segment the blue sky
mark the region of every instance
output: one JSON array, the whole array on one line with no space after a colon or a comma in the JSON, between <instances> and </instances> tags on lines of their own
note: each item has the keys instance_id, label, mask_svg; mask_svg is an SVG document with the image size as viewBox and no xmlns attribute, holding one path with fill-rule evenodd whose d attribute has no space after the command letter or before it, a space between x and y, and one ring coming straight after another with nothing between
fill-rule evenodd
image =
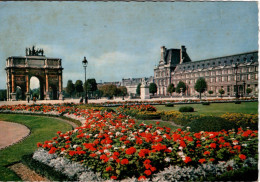
<instances>
[{"instance_id":1,"label":"blue sky","mask_svg":"<svg viewBox=\"0 0 260 182\"><path fill-rule=\"evenodd\" d=\"M68 79L72 79L74 83L78 79L84 80L84 72L81 62L85 55L89 63L87 70L87 78L96 78L97 82L103 81L119 81L123 78L153 76L154 65L159 63L160 55L160 46L164 45L168 48L178 48L182 45L186 45L188 54L193 61L250 51L258 50L258 8L256 2L132 2L0 2L0 89L5 88L6 79L5 66L5 59L10 56L24 56L26 47L34 45L38 48L43 48L47 57L60 57L64 68L63 77L64 87Z\"/></svg>"}]
</instances>

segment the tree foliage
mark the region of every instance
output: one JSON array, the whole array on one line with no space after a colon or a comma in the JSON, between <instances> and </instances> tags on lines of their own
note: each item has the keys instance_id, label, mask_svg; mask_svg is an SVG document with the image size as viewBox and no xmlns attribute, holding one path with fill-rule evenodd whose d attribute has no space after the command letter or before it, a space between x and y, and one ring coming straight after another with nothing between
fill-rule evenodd
<instances>
[{"instance_id":1,"label":"tree foliage","mask_svg":"<svg viewBox=\"0 0 260 182\"><path fill-rule=\"evenodd\" d=\"M7 92L5 88L4 90L0 90L0 100L3 101L7 99L7 93L5 92Z\"/></svg>"},{"instance_id":2,"label":"tree foliage","mask_svg":"<svg viewBox=\"0 0 260 182\"><path fill-rule=\"evenodd\" d=\"M87 90L89 92L93 92L97 90L97 84L95 79L93 78L89 79L88 78L85 84L84 82L84 90L86 91Z\"/></svg>"},{"instance_id":3,"label":"tree foliage","mask_svg":"<svg viewBox=\"0 0 260 182\"><path fill-rule=\"evenodd\" d=\"M139 83L136 90L136 94L139 95L140 95L140 91L141 83Z\"/></svg>"},{"instance_id":4,"label":"tree foliage","mask_svg":"<svg viewBox=\"0 0 260 182\"><path fill-rule=\"evenodd\" d=\"M121 86L119 87L118 88L118 95L125 96L127 95L127 88L125 86Z\"/></svg>"},{"instance_id":5,"label":"tree foliage","mask_svg":"<svg viewBox=\"0 0 260 182\"><path fill-rule=\"evenodd\" d=\"M149 93L153 93L151 94L155 95L153 94L157 92L157 85L154 83L150 83L149 88Z\"/></svg>"},{"instance_id":6,"label":"tree foliage","mask_svg":"<svg viewBox=\"0 0 260 182\"><path fill-rule=\"evenodd\" d=\"M186 85L183 81L179 81L178 85L177 83L176 91L177 93L181 93L181 89L182 87L182 92L183 94L186 90Z\"/></svg>"},{"instance_id":7,"label":"tree foliage","mask_svg":"<svg viewBox=\"0 0 260 182\"><path fill-rule=\"evenodd\" d=\"M205 80L205 78L200 77L196 82L194 88L198 93L199 91L199 97L201 100L201 93L204 93L205 92L207 88L207 84Z\"/></svg>"},{"instance_id":8,"label":"tree foliage","mask_svg":"<svg viewBox=\"0 0 260 182\"><path fill-rule=\"evenodd\" d=\"M83 92L83 82L81 80L77 80L75 83L75 89L78 94L81 94L79 93Z\"/></svg>"},{"instance_id":9,"label":"tree foliage","mask_svg":"<svg viewBox=\"0 0 260 182\"><path fill-rule=\"evenodd\" d=\"M221 94L221 99L222 97L222 95L226 92L222 89L219 89L219 93Z\"/></svg>"},{"instance_id":10,"label":"tree foliage","mask_svg":"<svg viewBox=\"0 0 260 182\"><path fill-rule=\"evenodd\" d=\"M212 92L214 91L210 90L208 92L210 95L214 93Z\"/></svg>"},{"instance_id":11,"label":"tree foliage","mask_svg":"<svg viewBox=\"0 0 260 182\"><path fill-rule=\"evenodd\" d=\"M171 85L170 83L167 89L167 92L171 94L176 91L175 90L174 84L171 83Z\"/></svg>"},{"instance_id":12,"label":"tree foliage","mask_svg":"<svg viewBox=\"0 0 260 182\"><path fill-rule=\"evenodd\" d=\"M100 89L103 93L103 96L111 98L116 95L117 95L118 91L117 87L115 86L117 85L110 84L108 85L104 85L100 87Z\"/></svg>"},{"instance_id":13,"label":"tree foliage","mask_svg":"<svg viewBox=\"0 0 260 182\"><path fill-rule=\"evenodd\" d=\"M247 88L246 91L247 94L250 94L252 92L252 88Z\"/></svg>"},{"instance_id":14,"label":"tree foliage","mask_svg":"<svg viewBox=\"0 0 260 182\"><path fill-rule=\"evenodd\" d=\"M71 98L73 91L74 93L75 88L73 83L72 80L68 80L67 84L66 91L70 96Z\"/></svg>"}]
</instances>

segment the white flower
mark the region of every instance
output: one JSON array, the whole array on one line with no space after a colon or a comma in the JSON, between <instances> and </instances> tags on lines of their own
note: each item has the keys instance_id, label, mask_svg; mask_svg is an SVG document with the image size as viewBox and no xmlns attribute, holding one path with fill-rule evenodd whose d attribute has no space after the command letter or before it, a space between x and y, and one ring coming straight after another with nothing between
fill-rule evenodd
<instances>
[{"instance_id":1,"label":"white flower","mask_svg":"<svg viewBox=\"0 0 260 182\"><path fill-rule=\"evenodd\" d=\"M202 136L201 140L205 140L207 138L203 137Z\"/></svg>"},{"instance_id":2,"label":"white flower","mask_svg":"<svg viewBox=\"0 0 260 182\"><path fill-rule=\"evenodd\" d=\"M144 131L142 130L141 128L139 131L140 133Z\"/></svg>"},{"instance_id":3,"label":"white flower","mask_svg":"<svg viewBox=\"0 0 260 182\"><path fill-rule=\"evenodd\" d=\"M156 130L157 134L161 135L160 134L162 133L158 130Z\"/></svg>"},{"instance_id":4,"label":"white flower","mask_svg":"<svg viewBox=\"0 0 260 182\"><path fill-rule=\"evenodd\" d=\"M79 146L77 145L73 145L73 148L77 148Z\"/></svg>"},{"instance_id":5,"label":"white flower","mask_svg":"<svg viewBox=\"0 0 260 182\"><path fill-rule=\"evenodd\" d=\"M94 134L96 135L93 137L97 138L98 136L98 134Z\"/></svg>"},{"instance_id":6,"label":"white flower","mask_svg":"<svg viewBox=\"0 0 260 182\"><path fill-rule=\"evenodd\" d=\"M184 148L180 146L179 149L182 150Z\"/></svg>"},{"instance_id":7,"label":"white flower","mask_svg":"<svg viewBox=\"0 0 260 182\"><path fill-rule=\"evenodd\" d=\"M164 160L167 162L170 162L172 160L168 157L167 156Z\"/></svg>"},{"instance_id":8,"label":"white flower","mask_svg":"<svg viewBox=\"0 0 260 182\"><path fill-rule=\"evenodd\" d=\"M242 144L242 146L247 147L247 144Z\"/></svg>"},{"instance_id":9,"label":"white flower","mask_svg":"<svg viewBox=\"0 0 260 182\"><path fill-rule=\"evenodd\" d=\"M123 148L123 150L126 146L125 145L120 148Z\"/></svg>"},{"instance_id":10,"label":"white flower","mask_svg":"<svg viewBox=\"0 0 260 182\"><path fill-rule=\"evenodd\" d=\"M110 150L106 149L105 148L104 153L109 153L109 151Z\"/></svg>"},{"instance_id":11,"label":"white flower","mask_svg":"<svg viewBox=\"0 0 260 182\"><path fill-rule=\"evenodd\" d=\"M183 155L184 157L184 153L181 151L177 152L178 155L182 157Z\"/></svg>"}]
</instances>

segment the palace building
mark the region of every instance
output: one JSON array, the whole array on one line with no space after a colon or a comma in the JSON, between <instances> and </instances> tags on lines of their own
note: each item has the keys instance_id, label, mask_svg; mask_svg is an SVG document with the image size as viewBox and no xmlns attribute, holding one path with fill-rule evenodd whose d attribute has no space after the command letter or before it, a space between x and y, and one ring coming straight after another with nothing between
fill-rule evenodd
<instances>
[{"instance_id":1,"label":"palace building","mask_svg":"<svg viewBox=\"0 0 260 182\"><path fill-rule=\"evenodd\" d=\"M183 94L186 96L197 96L199 93L195 91L194 86L198 78L204 77L207 83L207 92L203 93L209 97L208 91L212 89L213 93L211 96L217 96L221 95L217 92L222 88L225 92L224 96L235 96L237 91L240 96L246 95L246 89L251 87L252 91L249 96L258 96L258 51L255 51L220 57L198 61L191 61L191 60L187 53L185 46L181 46L181 49L167 49L163 46L161 49L161 58L158 65L154 69L154 81L158 88L157 95L169 95L167 92L167 88L171 82L173 83L175 88L180 81L186 83L187 90ZM173 96L181 96L177 93L173 93Z\"/></svg>"}]
</instances>

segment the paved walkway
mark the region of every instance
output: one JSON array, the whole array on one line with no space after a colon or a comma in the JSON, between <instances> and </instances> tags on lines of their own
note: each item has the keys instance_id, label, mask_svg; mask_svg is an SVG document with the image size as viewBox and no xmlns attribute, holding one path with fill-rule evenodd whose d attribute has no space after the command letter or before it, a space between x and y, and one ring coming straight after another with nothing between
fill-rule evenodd
<instances>
[{"instance_id":1,"label":"paved walkway","mask_svg":"<svg viewBox=\"0 0 260 182\"><path fill-rule=\"evenodd\" d=\"M148 101L154 101L173 100L177 100L181 101L186 99L186 100L190 99L191 100L198 100L198 98L194 97L172 97L170 98L161 98L143 99L133 99L125 98L125 100L122 100L122 98L117 98L109 100L105 98L97 99L96 100L94 99L89 100L89 103L96 103L113 102L124 102L129 101L133 102ZM79 103L80 101L80 99L65 99L64 101L62 100L38 100L37 99L36 104L45 104L49 103L53 104L62 103L71 103L71 102L75 103ZM33 100L28 103L27 101L0 101L0 105L10 105L25 104L29 105L33 104ZM202 99L218 99L221 97L202 97ZM223 99L234 99L234 97L223 97Z\"/></svg>"},{"instance_id":2,"label":"paved walkway","mask_svg":"<svg viewBox=\"0 0 260 182\"><path fill-rule=\"evenodd\" d=\"M0 150L21 140L25 137L29 135L30 131L26 126L16 123L1 121L0 122Z\"/></svg>"}]
</instances>

